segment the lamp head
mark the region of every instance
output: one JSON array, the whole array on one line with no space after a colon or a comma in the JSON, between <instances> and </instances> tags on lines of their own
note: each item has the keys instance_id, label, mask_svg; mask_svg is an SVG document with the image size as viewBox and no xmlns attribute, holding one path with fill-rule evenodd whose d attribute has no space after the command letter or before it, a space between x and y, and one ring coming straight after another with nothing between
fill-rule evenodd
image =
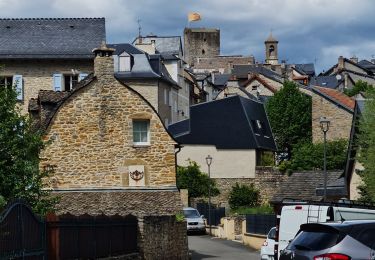
<instances>
[{"instance_id":1,"label":"lamp head","mask_svg":"<svg viewBox=\"0 0 375 260\"><path fill-rule=\"evenodd\" d=\"M330 120L329 120L325 117L321 117L319 123L320 121L320 126L323 132L326 132L324 133L328 132L330 125Z\"/></svg>"},{"instance_id":2,"label":"lamp head","mask_svg":"<svg viewBox=\"0 0 375 260\"><path fill-rule=\"evenodd\" d=\"M212 158L209 154L205 159L206 159L206 162L208 166L210 166L212 162Z\"/></svg>"}]
</instances>

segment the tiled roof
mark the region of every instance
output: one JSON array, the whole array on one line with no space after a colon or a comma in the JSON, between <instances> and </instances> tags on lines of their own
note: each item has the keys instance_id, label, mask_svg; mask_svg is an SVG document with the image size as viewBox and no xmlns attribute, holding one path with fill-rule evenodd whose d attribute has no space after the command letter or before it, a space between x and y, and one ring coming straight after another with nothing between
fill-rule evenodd
<instances>
[{"instance_id":1,"label":"tiled roof","mask_svg":"<svg viewBox=\"0 0 375 260\"><path fill-rule=\"evenodd\" d=\"M332 101L352 111L353 113L355 105L355 100L348 96L337 90L327 88L317 87L312 87L313 91L317 92L320 94L321 94Z\"/></svg>"},{"instance_id":2,"label":"tiled roof","mask_svg":"<svg viewBox=\"0 0 375 260\"><path fill-rule=\"evenodd\" d=\"M0 19L0 58L4 59L35 58L45 59L52 58L54 59L59 58L70 59L68 58L93 59L94 56L92 50L101 44L101 42L106 40L105 31L105 18L33 18L31 19Z\"/></svg>"},{"instance_id":3,"label":"tiled roof","mask_svg":"<svg viewBox=\"0 0 375 260\"><path fill-rule=\"evenodd\" d=\"M248 74L251 73L260 74L272 80L282 83L283 80L281 75L271 70L258 65L233 65L233 69L232 74L237 78L248 78Z\"/></svg>"},{"instance_id":4,"label":"tiled roof","mask_svg":"<svg viewBox=\"0 0 375 260\"><path fill-rule=\"evenodd\" d=\"M269 84L264 80L261 78L256 74L255 74L249 78L242 86L242 87L246 88L246 86L255 80L256 80L262 84L264 86L271 91L271 92L276 93L277 91L274 87Z\"/></svg>"},{"instance_id":5,"label":"tiled roof","mask_svg":"<svg viewBox=\"0 0 375 260\"><path fill-rule=\"evenodd\" d=\"M309 63L305 64L295 64L295 70L296 68L299 72L303 72L302 73L310 76L314 76L315 74L315 68L313 63Z\"/></svg>"},{"instance_id":6,"label":"tiled roof","mask_svg":"<svg viewBox=\"0 0 375 260\"><path fill-rule=\"evenodd\" d=\"M279 189L272 198L271 201L275 203L280 202L284 199L310 200L313 201L321 201L322 197L316 195L316 188L320 187L324 180L324 175L322 171L310 171L308 172L296 172L291 175L288 179L281 183ZM342 175L342 171L337 172L327 172L328 183L335 182Z\"/></svg>"},{"instance_id":7,"label":"tiled roof","mask_svg":"<svg viewBox=\"0 0 375 260\"><path fill-rule=\"evenodd\" d=\"M341 81L339 81L335 75L330 75L332 76L317 76L312 78L310 84L312 86L317 86L321 87L328 88L336 89Z\"/></svg>"},{"instance_id":8,"label":"tiled roof","mask_svg":"<svg viewBox=\"0 0 375 260\"><path fill-rule=\"evenodd\" d=\"M151 41L155 41L155 45L156 49L159 53L166 54L179 54L180 51L182 51L182 46L181 37L179 36L161 36L149 35L151 36L146 36L142 37L142 43L151 43ZM138 42L139 38L137 37L133 42L134 45Z\"/></svg>"}]
</instances>

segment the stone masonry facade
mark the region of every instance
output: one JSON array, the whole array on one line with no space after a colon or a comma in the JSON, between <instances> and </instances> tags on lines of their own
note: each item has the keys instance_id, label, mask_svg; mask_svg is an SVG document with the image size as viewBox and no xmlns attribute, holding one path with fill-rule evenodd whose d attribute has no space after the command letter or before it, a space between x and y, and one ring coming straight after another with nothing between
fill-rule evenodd
<instances>
[{"instance_id":1,"label":"stone masonry facade","mask_svg":"<svg viewBox=\"0 0 375 260\"><path fill-rule=\"evenodd\" d=\"M137 93L114 79L113 74L113 61L111 56L107 57L95 57L95 78L88 85L76 89L67 96L54 115L46 131L44 139L49 143L41 153L41 167L52 165L55 171L48 180L48 185L54 189L107 188L119 188L129 186L129 165L140 165L144 166L145 187L155 187L166 186L175 187L175 156L174 152L175 142L167 132L155 110ZM133 144L133 120L149 120L150 144L143 146L137 146Z\"/></svg>"},{"instance_id":2,"label":"stone masonry facade","mask_svg":"<svg viewBox=\"0 0 375 260\"><path fill-rule=\"evenodd\" d=\"M38 96L39 90L53 90L53 73L71 74L72 69L79 72L90 73L93 71L93 60L50 60L46 61L40 60L26 60L18 61L13 60L13 61L2 61L3 67L0 73L0 75L5 76L22 75L23 81L23 86L24 98L21 104L22 112L26 115L28 108L29 100Z\"/></svg>"},{"instance_id":3,"label":"stone masonry facade","mask_svg":"<svg viewBox=\"0 0 375 260\"><path fill-rule=\"evenodd\" d=\"M352 124L353 114L342 108L337 106L336 104L312 92L312 133L313 143L323 142L323 133L320 127L320 117L327 117L330 121L330 127L327 133L327 141L342 139L349 140Z\"/></svg>"}]
</instances>

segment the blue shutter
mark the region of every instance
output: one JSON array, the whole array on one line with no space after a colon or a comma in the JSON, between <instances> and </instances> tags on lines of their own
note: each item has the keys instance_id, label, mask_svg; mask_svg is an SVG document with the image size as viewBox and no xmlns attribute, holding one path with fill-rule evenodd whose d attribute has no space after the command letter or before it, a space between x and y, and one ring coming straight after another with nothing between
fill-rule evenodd
<instances>
[{"instance_id":1,"label":"blue shutter","mask_svg":"<svg viewBox=\"0 0 375 260\"><path fill-rule=\"evenodd\" d=\"M63 75L61 74L53 74L53 87L55 91L61 91L62 89L62 81Z\"/></svg>"},{"instance_id":2,"label":"blue shutter","mask_svg":"<svg viewBox=\"0 0 375 260\"><path fill-rule=\"evenodd\" d=\"M13 85L15 85L17 93L17 100L23 100L23 84L22 75L14 75L13 78Z\"/></svg>"},{"instance_id":3,"label":"blue shutter","mask_svg":"<svg viewBox=\"0 0 375 260\"><path fill-rule=\"evenodd\" d=\"M87 77L88 74L86 73L80 73L78 77L78 81L80 81L84 79L86 77Z\"/></svg>"}]
</instances>

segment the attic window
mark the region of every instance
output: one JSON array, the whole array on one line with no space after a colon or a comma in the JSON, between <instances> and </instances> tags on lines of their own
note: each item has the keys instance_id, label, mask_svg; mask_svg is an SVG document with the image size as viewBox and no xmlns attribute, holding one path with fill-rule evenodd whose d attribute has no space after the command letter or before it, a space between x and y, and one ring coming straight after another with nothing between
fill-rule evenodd
<instances>
[{"instance_id":1,"label":"attic window","mask_svg":"<svg viewBox=\"0 0 375 260\"><path fill-rule=\"evenodd\" d=\"M126 72L131 71L132 63L132 58L128 53L124 52L123 53L119 55L119 71L122 72L120 71Z\"/></svg>"},{"instance_id":2,"label":"attic window","mask_svg":"<svg viewBox=\"0 0 375 260\"><path fill-rule=\"evenodd\" d=\"M10 29L10 26L8 25L5 27L8 29Z\"/></svg>"},{"instance_id":3,"label":"attic window","mask_svg":"<svg viewBox=\"0 0 375 260\"><path fill-rule=\"evenodd\" d=\"M74 28L76 27L73 25L68 26L73 29Z\"/></svg>"}]
</instances>

